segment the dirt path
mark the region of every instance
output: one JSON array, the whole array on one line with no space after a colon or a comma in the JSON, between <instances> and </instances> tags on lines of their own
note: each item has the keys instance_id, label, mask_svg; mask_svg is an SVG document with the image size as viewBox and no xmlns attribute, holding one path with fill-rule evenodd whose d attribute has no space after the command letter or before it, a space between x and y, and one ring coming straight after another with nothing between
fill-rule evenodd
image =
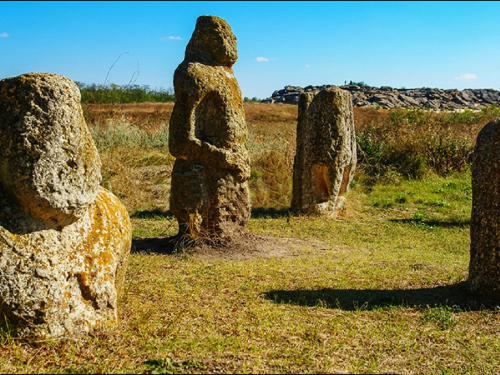
<instances>
[{"instance_id":1,"label":"dirt path","mask_svg":"<svg viewBox=\"0 0 500 375\"><path fill-rule=\"evenodd\" d=\"M250 260L256 258L264 258L281 257L285 258L298 256L302 250L317 252L330 248L326 243L315 239L305 240L288 237L261 236L253 234L247 234L239 239L227 244L217 246L199 245L185 249L185 252L190 255L205 260L213 260L222 259L230 261L239 261ZM148 252L168 254L178 253L179 249L175 247L173 241L174 237L164 237L166 238L134 239L132 243L132 252Z\"/></svg>"}]
</instances>

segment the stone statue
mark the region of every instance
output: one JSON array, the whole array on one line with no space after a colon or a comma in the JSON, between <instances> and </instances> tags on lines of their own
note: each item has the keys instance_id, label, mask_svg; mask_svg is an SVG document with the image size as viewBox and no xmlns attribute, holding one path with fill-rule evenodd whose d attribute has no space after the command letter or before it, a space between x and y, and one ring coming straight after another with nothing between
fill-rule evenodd
<instances>
[{"instance_id":1,"label":"stone statue","mask_svg":"<svg viewBox=\"0 0 500 375\"><path fill-rule=\"evenodd\" d=\"M334 86L317 92L302 93L299 101L297 135L297 148L294 161L292 201L291 209L298 213L313 214L330 218L336 217L345 210L345 199L343 195L349 188L356 165L356 143L351 94Z\"/></svg>"},{"instance_id":2,"label":"stone statue","mask_svg":"<svg viewBox=\"0 0 500 375\"><path fill-rule=\"evenodd\" d=\"M85 123L80 103L80 94L76 84L67 78L56 74L30 73L0 80L0 310L7 318L19 336L58 338L83 334L100 322L116 320L117 314L117 294L123 283L128 256L131 246L131 225L127 211L113 194L101 187L100 160L96 147Z\"/></svg>"},{"instance_id":3,"label":"stone statue","mask_svg":"<svg viewBox=\"0 0 500 375\"><path fill-rule=\"evenodd\" d=\"M489 123L479 132L473 156L472 171L472 204L470 234L471 238L468 286L473 293L479 295L492 296L496 298L500 298L500 167L500 119Z\"/></svg>"},{"instance_id":4,"label":"stone statue","mask_svg":"<svg viewBox=\"0 0 500 375\"><path fill-rule=\"evenodd\" d=\"M236 39L228 23L222 19L214 16L200 16L197 20L194 32L186 48L184 61L177 67L174 76L174 85L176 101L170 121L169 138L170 153L176 158L172 173L170 201L170 210L177 218L179 225L179 238L191 240L229 240L243 233L249 220L251 207L249 198L248 181L250 174L249 154L245 144L247 132L242 96L232 68L237 59Z\"/></svg>"}]
</instances>

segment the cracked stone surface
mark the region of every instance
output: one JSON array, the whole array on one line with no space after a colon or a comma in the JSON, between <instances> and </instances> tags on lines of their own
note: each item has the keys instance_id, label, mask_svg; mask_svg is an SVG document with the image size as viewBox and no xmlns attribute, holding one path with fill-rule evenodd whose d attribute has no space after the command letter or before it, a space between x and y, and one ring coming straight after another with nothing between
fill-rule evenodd
<instances>
[{"instance_id":1,"label":"cracked stone surface","mask_svg":"<svg viewBox=\"0 0 500 375\"><path fill-rule=\"evenodd\" d=\"M331 87L320 91L303 93L300 98L298 112L297 139L297 148L294 160L292 201L291 206L292 210L299 213L316 215L328 218L334 218L342 214L346 206L346 201L343 195L348 189L353 176L356 164L356 142L352 104L349 92L335 87Z\"/></svg>"},{"instance_id":2,"label":"cracked stone surface","mask_svg":"<svg viewBox=\"0 0 500 375\"><path fill-rule=\"evenodd\" d=\"M250 165L249 154L245 144L247 131L241 92L232 68L237 59L236 39L229 25L223 19L212 16L201 16L197 20L194 32L186 48L185 59L177 68L174 75L174 85L176 101L171 118L169 132L169 150L176 159L172 173L170 200L170 209L179 222L179 236L193 239L207 238L211 240L234 238L245 232L251 210L248 185L250 174Z\"/></svg>"},{"instance_id":3,"label":"cracked stone surface","mask_svg":"<svg viewBox=\"0 0 500 375\"><path fill-rule=\"evenodd\" d=\"M479 133L477 139L473 157L472 172L472 204L470 233L471 239L469 273L468 284L471 291L479 295L491 295L500 298L500 119L487 124Z\"/></svg>"},{"instance_id":4,"label":"cracked stone surface","mask_svg":"<svg viewBox=\"0 0 500 375\"><path fill-rule=\"evenodd\" d=\"M30 73L0 81L0 292L1 311L8 319L16 334L22 337L51 338L78 336L100 323L116 320L117 296L123 282L131 241L131 226L128 212L113 194L99 186L101 180L99 155L83 117L79 90L74 82L60 75L44 73Z\"/></svg>"}]
</instances>

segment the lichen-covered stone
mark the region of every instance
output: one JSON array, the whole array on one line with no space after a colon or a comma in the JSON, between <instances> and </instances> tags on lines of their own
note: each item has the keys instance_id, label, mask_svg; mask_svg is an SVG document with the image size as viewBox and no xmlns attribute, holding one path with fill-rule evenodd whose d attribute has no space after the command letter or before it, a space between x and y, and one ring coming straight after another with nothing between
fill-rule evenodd
<instances>
[{"instance_id":1,"label":"lichen-covered stone","mask_svg":"<svg viewBox=\"0 0 500 375\"><path fill-rule=\"evenodd\" d=\"M337 217L345 208L345 199L343 195L349 188L356 165L356 143L352 105L350 93L335 87L331 87L317 92L309 92L301 94L299 102L297 133L297 148L294 163L293 175L292 210L299 213L310 214L332 218Z\"/></svg>"},{"instance_id":2,"label":"lichen-covered stone","mask_svg":"<svg viewBox=\"0 0 500 375\"><path fill-rule=\"evenodd\" d=\"M242 96L232 68L237 59L236 38L227 23L220 18L212 16L200 16L197 21L193 34L186 48L185 59L177 68L174 75L174 85L176 101L170 121L169 140L170 153L176 158L172 173L170 209L179 222L179 234L194 239L205 237L211 239L228 239L243 233L250 216L250 205L248 183L250 172L249 154L245 144L247 132Z\"/></svg>"},{"instance_id":3,"label":"lichen-covered stone","mask_svg":"<svg viewBox=\"0 0 500 375\"><path fill-rule=\"evenodd\" d=\"M6 316L18 335L24 337L58 338L82 334L100 323L117 319L117 293L121 287L131 245L131 225L127 211L114 195L100 186L100 160L94 143L83 118L78 88L70 79L54 74L32 73L0 81L0 312Z\"/></svg>"},{"instance_id":4,"label":"lichen-covered stone","mask_svg":"<svg viewBox=\"0 0 500 375\"><path fill-rule=\"evenodd\" d=\"M468 284L471 291L479 295L488 295L500 297L500 119L489 123L479 132L473 156L472 173L472 205L470 234L471 238L469 273Z\"/></svg>"}]
</instances>

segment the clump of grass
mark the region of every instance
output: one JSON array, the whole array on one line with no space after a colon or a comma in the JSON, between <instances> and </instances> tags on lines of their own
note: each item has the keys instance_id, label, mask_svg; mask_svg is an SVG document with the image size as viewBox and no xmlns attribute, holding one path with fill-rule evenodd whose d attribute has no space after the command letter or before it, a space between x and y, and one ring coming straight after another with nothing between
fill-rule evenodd
<instances>
[{"instance_id":1,"label":"clump of grass","mask_svg":"<svg viewBox=\"0 0 500 375\"><path fill-rule=\"evenodd\" d=\"M124 117L135 127L149 131L153 131L163 123L168 123L173 109L174 103L140 103L136 104L82 104L85 119L87 124L92 125L96 123L104 124L107 120L120 120Z\"/></svg>"},{"instance_id":2,"label":"clump of grass","mask_svg":"<svg viewBox=\"0 0 500 375\"><path fill-rule=\"evenodd\" d=\"M282 135L278 135L272 138L264 136L260 134L251 134L247 143L251 159L252 166L251 175L249 182L249 186L251 193L251 202L253 207L257 207L268 208L272 207L278 209L289 207L291 200L292 188L293 166L295 147L295 140L292 134Z\"/></svg>"},{"instance_id":3,"label":"clump of grass","mask_svg":"<svg viewBox=\"0 0 500 375\"><path fill-rule=\"evenodd\" d=\"M424 323L433 322L438 324L439 328L443 331L453 327L457 325L458 321L454 318L453 313L454 313L452 307L447 305L436 305L433 307L427 306L423 313L422 320Z\"/></svg>"},{"instance_id":4,"label":"clump of grass","mask_svg":"<svg viewBox=\"0 0 500 375\"><path fill-rule=\"evenodd\" d=\"M245 103L245 114L249 132L247 143L251 159L251 166L252 170L249 185L251 196L251 203L254 208L265 209L272 208L280 210L289 207L291 201L293 169L293 162L296 145L295 137L297 120L297 106L285 104L281 105L272 105L252 103Z\"/></svg>"},{"instance_id":5,"label":"clump of grass","mask_svg":"<svg viewBox=\"0 0 500 375\"><path fill-rule=\"evenodd\" d=\"M417 109L410 110L398 109L389 111L385 116L373 117L367 121L358 121L355 116L359 166L366 175L377 179L391 174L395 174L408 178L415 178L420 179L431 173L442 175L455 171L464 171L470 163L475 143L475 139L480 129L488 122L500 116L500 108L493 105L476 112L467 109L461 112L439 113Z\"/></svg>"},{"instance_id":6,"label":"clump of grass","mask_svg":"<svg viewBox=\"0 0 500 375\"><path fill-rule=\"evenodd\" d=\"M162 120L148 128L143 128L130 121L127 116L122 113L118 118L112 117L89 124L90 130L99 151L102 163L101 173L103 186L114 193L125 205L129 211L133 212L137 210L152 210L157 208L168 209L168 196L170 189L170 178L173 165L175 159L170 154L168 150L168 124Z\"/></svg>"},{"instance_id":7,"label":"clump of grass","mask_svg":"<svg viewBox=\"0 0 500 375\"><path fill-rule=\"evenodd\" d=\"M99 151L104 153L110 149L156 149L160 149L164 151L168 151L168 124L162 122L153 132L134 126L123 116L120 120L109 119L102 126L99 122L94 123L90 130Z\"/></svg>"}]
</instances>

